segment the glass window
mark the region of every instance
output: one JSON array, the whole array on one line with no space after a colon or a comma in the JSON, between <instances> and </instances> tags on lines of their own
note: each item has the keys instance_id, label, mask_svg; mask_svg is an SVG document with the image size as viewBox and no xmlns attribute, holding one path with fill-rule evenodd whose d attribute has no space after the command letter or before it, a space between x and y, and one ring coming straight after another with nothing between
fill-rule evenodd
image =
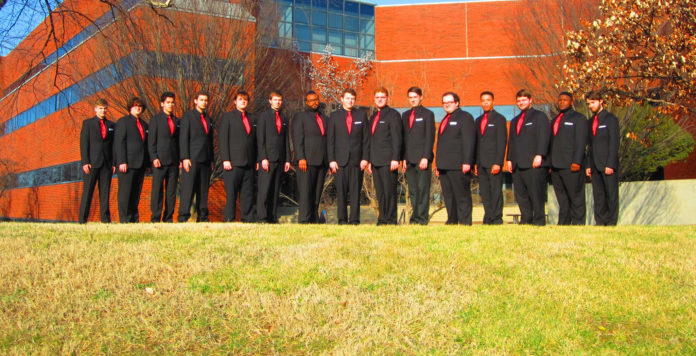
<instances>
[{"instance_id":1,"label":"glass window","mask_svg":"<svg viewBox=\"0 0 696 356\"><path fill-rule=\"evenodd\" d=\"M312 10L312 24L316 26L326 26L327 24L327 15L325 11L318 11L314 10L313 12Z\"/></svg>"},{"instance_id":2,"label":"glass window","mask_svg":"<svg viewBox=\"0 0 696 356\"><path fill-rule=\"evenodd\" d=\"M361 3L360 6L360 14L361 16L374 17L374 5L372 5Z\"/></svg>"},{"instance_id":3,"label":"glass window","mask_svg":"<svg viewBox=\"0 0 696 356\"><path fill-rule=\"evenodd\" d=\"M300 25L295 25L295 38L300 41L310 41L311 39L310 33L310 29L308 26Z\"/></svg>"},{"instance_id":4,"label":"glass window","mask_svg":"<svg viewBox=\"0 0 696 356\"><path fill-rule=\"evenodd\" d=\"M342 29L343 27L343 16L331 13L329 13L328 18L328 22L329 28Z\"/></svg>"},{"instance_id":5,"label":"glass window","mask_svg":"<svg viewBox=\"0 0 696 356\"><path fill-rule=\"evenodd\" d=\"M375 34L375 26L374 19L370 19L360 18L360 32L364 34L368 34L373 35Z\"/></svg>"},{"instance_id":6,"label":"glass window","mask_svg":"<svg viewBox=\"0 0 696 356\"><path fill-rule=\"evenodd\" d=\"M339 48L343 46L342 32L340 31L329 31L329 44L330 44L335 48Z\"/></svg>"},{"instance_id":7,"label":"glass window","mask_svg":"<svg viewBox=\"0 0 696 356\"><path fill-rule=\"evenodd\" d=\"M348 56L354 57L358 57L358 50L355 48L350 48L346 47L345 49L344 47L344 51L343 55Z\"/></svg>"},{"instance_id":8,"label":"glass window","mask_svg":"<svg viewBox=\"0 0 696 356\"><path fill-rule=\"evenodd\" d=\"M306 7L310 7L311 5L311 0L295 0L295 5L297 6Z\"/></svg>"},{"instance_id":9,"label":"glass window","mask_svg":"<svg viewBox=\"0 0 696 356\"><path fill-rule=\"evenodd\" d=\"M358 46L358 37L357 33L353 33L345 32L344 35L344 45L347 47L352 47L357 48Z\"/></svg>"},{"instance_id":10,"label":"glass window","mask_svg":"<svg viewBox=\"0 0 696 356\"><path fill-rule=\"evenodd\" d=\"M279 10L279 17L281 21L292 22L292 7L285 6L281 6Z\"/></svg>"},{"instance_id":11,"label":"glass window","mask_svg":"<svg viewBox=\"0 0 696 356\"><path fill-rule=\"evenodd\" d=\"M345 16L344 19L344 29L346 30L353 31L357 32L359 28L358 22L358 18L357 17Z\"/></svg>"},{"instance_id":12,"label":"glass window","mask_svg":"<svg viewBox=\"0 0 696 356\"><path fill-rule=\"evenodd\" d=\"M287 22L280 22L279 25L279 37L284 38L292 38L292 24Z\"/></svg>"},{"instance_id":13,"label":"glass window","mask_svg":"<svg viewBox=\"0 0 696 356\"><path fill-rule=\"evenodd\" d=\"M326 0L312 0L312 8L317 9L325 9L327 8L327 4Z\"/></svg>"},{"instance_id":14,"label":"glass window","mask_svg":"<svg viewBox=\"0 0 696 356\"><path fill-rule=\"evenodd\" d=\"M373 36L365 35L361 35L361 40L360 47L361 49L374 50L374 38Z\"/></svg>"},{"instance_id":15,"label":"glass window","mask_svg":"<svg viewBox=\"0 0 696 356\"><path fill-rule=\"evenodd\" d=\"M309 13L306 9L295 8L294 13L294 21L295 23L308 24L309 22Z\"/></svg>"},{"instance_id":16,"label":"glass window","mask_svg":"<svg viewBox=\"0 0 696 356\"><path fill-rule=\"evenodd\" d=\"M325 29L323 28L319 28L316 27L312 28L312 40L313 42L317 42L322 44L322 46L326 44L327 33Z\"/></svg>"},{"instance_id":17,"label":"glass window","mask_svg":"<svg viewBox=\"0 0 696 356\"><path fill-rule=\"evenodd\" d=\"M359 13L359 3L351 1L345 1L345 13L348 14L357 16Z\"/></svg>"},{"instance_id":18,"label":"glass window","mask_svg":"<svg viewBox=\"0 0 696 356\"><path fill-rule=\"evenodd\" d=\"M299 50L304 52L308 52L311 51L311 43L309 42L301 41L297 41L297 45Z\"/></svg>"},{"instance_id":19,"label":"glass window","mask_svg":"<svg viewBox=\"0 0 696 356\"><path fill-rule=\"evenodd\" d=\"M324 52L326 45L321 43L312 42L311 47L313 52Z\"/></svg>"},{"instance_id":20,"label":"glass window","mask_svg":"<svg viewBox=\"0 0 696 356\"><path fill-rule=\"evenodd\" d=\"M329 0L329 9L332 10L342 12L343 10L343 0Z\"/></svg>"}]
</instances>

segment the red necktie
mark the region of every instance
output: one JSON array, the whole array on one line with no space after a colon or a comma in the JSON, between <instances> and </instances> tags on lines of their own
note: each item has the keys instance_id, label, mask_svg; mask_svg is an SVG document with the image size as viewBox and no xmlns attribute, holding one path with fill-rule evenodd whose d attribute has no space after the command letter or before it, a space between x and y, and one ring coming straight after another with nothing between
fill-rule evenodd
<instances>
[{"instance_id":1,"label":"red necktie","mask_svg":"<svg viewBox=\"0 0 696 356\"><path fill-rule=\"evenodd\" d=\"M347 113L346 120L346 125L349 136L351 134L352 126L353 123L351 111L348 111Z\"/></svg>"},{"instance_id":2,"label":"red necktie","mask_svg":"<svg viewBox=\"0 0 696 356\"><path fill-rule=\"evenodd\" d=\"M100 128L101 134L103 141L106 137L107 133L107 131L105 123L105 119L100 119Z\"/></svg>"},{"instance_id":3,"label":"red necktie","mask_svg":"<svg viewBox=\"0 0 696 356\"><path fill-rule=\"evenodd\" d=\"M323 123L319 114L317 112L316 115L316 121L319 128L322 136L324 136L325 132L324 130Z\"/></svg>"},{"instance_id":4,"label":"red necktie","mask_svg":"<svg viewBox=\"0 0 696 356\"><path fill-rule=\"evenodd\" d=\"M523 112L519 118L518 121L516 130L517 134L518 136L520 132L523 124L524 120L525 113Z\"/></svg>"},{"instance_id":5,"label":"red necktie","mask_svg":"<svg viewBox=\"0 0 696 356\"><path fill-rule=\"evenodd\" d=\"M557 117L554 124L553 129L554 136L557 135L558 130L560 125L561 119L563 117L564 113L562 111Z\"/></svg>"},{"instance_id":6,"label":"red necktie","mask_svg":"<svg viewBox=\"0 0 696 356\"><path fill-rule=\"evenodd\" d=\"M207 123L203 114L201 112L201 121L205 131L206 135L210 132L209 131Z\"/></svg>"},{"instance_id":7,"label":"red necktie","mask_svg":"<svg viewBox=\"0 0 696 356\"><path fill-rule=\"evenodd\" d=\"M593 136L596 136L596 131L598 127L598 115L595 115L592 127Z\"/></svg>"},{"instance_id":8,"label":"red necktie","mask_svg":"<svg viewBox=\"0 0 696 356\"><path fill-rule=\"evenodd\" d=\"M487 125L488 121L488 114L489 113L485 112L481 122L480 130L482 136L485 132L485 129Z\"/></svg>"},{"instance_id":9,"label":"red necktie","mask_svg":"<svg viewBox=\"0 0 696 356\"><path fill-rule=\"evenodd\" d=\"M374 119L373 118L372 128L372 132L373 136L376 130L377 124L379 121L379 119L381 111L378 111Z\"/></svg>"},{"instance_id":10,"label":"red necktie","mask_svg":"<svg viewBox=\"0 0 696 356\"><path fill-rule=\"evenodd\" d=\"M443 120L442 121L440 125L439 131L440 135L442 135L449 121L451 114L447 114Z\"/></svg>"},{"instance_id":11,"label":"red necktie","mask_svg":"<svg viewBox=\"0 0 696 356\"><path fill-rule=\"evenodd\" d=\"M170 114L169 116L168 114L168 127L169 125L171 135L173 135L175 130L175 127L173 121Z\"/></svg>"},{"instance_id":12,"label":"red necktie","mask_svg":"<svg viewBox=\"0 0 696 356\"><path fill-rule=\"evenodd\" d=\"M140 134L141 138L143 141L145 140L145 136L144 131L139 119L137 117L136 120L136 124Z\"/></svg>"},{"instance_id":13,"label":"red necktie","mask_svg":"<svg viewBox=\"0 0 696 356\"><path fill-rule=\"evenodd\" d=\"M414 122L415 116L415 108L413 108L410 114L409 119L409 129L412 128Z\"/></svg>"},{"instance_id":14,"label":"red necktie","mask_svg":"<svg viewBox=\"0 0 696 356\"><path fill-rule=\"evenodd\" d=\"M282 133L281 132L282 124L281 119L279 115L278 111L275 111L275 122L278 134Z\"/></svg>"},{"instance_id":15,"label":"red necktie","mask_svg":"<svg viewBox=\"0 0 696 356\"><path fill-rule=\"evenodd\" d=\"M250 124L246 115L245 112L241 112L242 120L244 126L247 134L248 136L250 133Z\"/></svg>"}]
</instances>

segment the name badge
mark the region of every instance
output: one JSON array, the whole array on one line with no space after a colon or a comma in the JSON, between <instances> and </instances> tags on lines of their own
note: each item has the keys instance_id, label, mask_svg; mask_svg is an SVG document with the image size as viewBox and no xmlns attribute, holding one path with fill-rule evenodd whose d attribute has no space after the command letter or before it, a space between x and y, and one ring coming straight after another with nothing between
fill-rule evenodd
<instances>
[{"instance_id":1,"label":"name badge","mask_svg":"<svg viewBox=\"0 0 696 356\"><path fill-rule=\"evenodd\" d=\"M357 125L362 124L362 121L357 121L355 122L353 123Z\"/></svg>"},{"instance_id":2,"label":"name badge","mask_svg":"<svg viewBox=\"0 0 696 356\"><path fill-rule=\"evenodd\" d=\"M569 126L574 126L574 123L570 122L565 122L564 125Z\"/></svg>"},{"instance_id":3,"label":"name badge","mask_svg":"<svg viewBox=\"0 0 696 356\"><path fill-rule=\"evenodd\" d=\"M110 132L114 131L114 129L112 128L108 128L109 133Z\"/></svg>"},{"instance_id":4,"label":"name badge","mask_svg":"<svg viewBox=\"0 0 696 356\"><path fill-rule=\"evenodd\" d=\"M379 121L380 124L385 123L385 121Z\"/></svg>"},{"instance_id":5,"label":"name badge","mask_svg":"<svg viewBox=\"0 0 696 356\"><path fill-rule=\"evenodd\" d=\"M450 122L449 125L452 126L456 126L457 124L457 122Z\"/></svg>"},{"instance_id":6,"label":"name badge","mask_svg":"<svg viewBox=\"0 0 696 356\"><path fill-rule=\"evenodd\" d=\"M602 125L598 126L599 129L604 128L606 128L606 125Z\"/></svg>"},{"instance_id":7,"label":"name badge","mask_svg":"<svg viewBox=\"0 0 696 356\"><path fill-rule=\"evenodd\" d=\"M487 127L495 127L495 125L493 124L488 124Z\"/></svg>"},{"instance_id":8,"label":"name badge","mask_svg":"<svg viewBox=\"0 0 696 356\"><path fill-rule=\"evenodd\" d=\"M144 131L146 132L144 133L149 133L149 129Z\"/></svg>"},{"instance_id":9,"label":"name badge","mask_svg":"<svg viewBox=\"0 0 696 356\"><path fill-rule=\"evenodd\" d=\"M416 122L423 121L423 118L416 118L415 120Z\"/></svg>"},{"instance_id":10,"label":"name badge","mask_svg":"<svg viewBox=\"0 0 696 356\"><path fill-rule=\"evenodd\" d=\"M530 123L526 123L525 126L528 126L533 125L533 122L528 122Z\"/></svg>"}]
</instances>

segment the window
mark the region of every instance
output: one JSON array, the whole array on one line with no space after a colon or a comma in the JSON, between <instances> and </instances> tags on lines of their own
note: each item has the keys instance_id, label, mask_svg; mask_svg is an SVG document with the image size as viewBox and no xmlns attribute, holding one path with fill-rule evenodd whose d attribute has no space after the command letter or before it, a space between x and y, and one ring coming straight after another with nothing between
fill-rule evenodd
<instances>
[{"instance_id":1,"label":"window","mask_svg":"<svg viewBox=\"0 0 696 356\"><path fill-rule=\"evenodd\" d=\"M329 31L329 44L330 44L336 49L337 49L343 46L342 32L340 31Z\"/></svg>"},{"instance_id":2,"label":"window","mask_svg":"<svg viewBox=\"0 0 696 356\"><path fill-rule=\"evenodd\" d=\"M361 39L360 48L369 50L374 51L374 38L373 36L365 35L361 35Z\"/></svg>"},{"instance_id":3,"label":"window","mask_svg":"<svg viewBox=\"0 0 696 356\"><path fill-rule=\"evenodd\" d=\"M327 4L326 0L312 0L312 8L314 9L318 9L320 8L325 10L327 8Z\"/></svg>"},{"instance_id":4,"label":"window","mask_svg":"<svg viewBox=\"0 0 696 356\"><path fill-rule=\"evenodd\" d=\"M351 1L345 1L345 13L349 15L352 15L357 16L359 13L359 3Z\"/></svg>"},{"instance_id":5,"label":"window","mask_svg":"<svg viewBox=\"0 0 696 356\"><path fill-rule=\"evenodd\" d=\"M346 16L344 18L344 29L346 30L353 31L357 32L359 30L359 26L358 17Z\"/></svg>"},{"instance_id":6,"label":"window","mask_svg":"<svg viewBox=\"0 0 696 356\"><path fill-rule=\"evenodd\" d=\"M329 12L328 21L329 28L340 29L344 28L343 27L343 17L344 16L336 14L330 13Z\"/></svg>"},{"instance_id":7,"label":"window","mask_svg":"<svg viewBox=\"0 0 696 356\"><path fill-rule=\"evenodd\" d=\"M319 28L315 27L313 28L312 29L312 39L311 37L312 42L318 42L324 46L327 41L327 31L323 28Z\"/></svg>"},{"instance_id":8,"label":"window","mask_svg":"<svg viewBox=\"0 0 696 356\"><path fill-rule=\"evenodd\" d=\"M367 34L374 35L375 31L375 28L374 19L372 19L360 18L360 32L364 34Z\"/></svg>"},{"instance_id":9,"label":"window","mask_svg":"<svg viewBox=\"0 0 696 356\"><path fill-rule=\"evenodd\" d=\"M327 24L327 15L325 11L319 11L315 10L313 11L312 12L312 24L316 26L326 26Z\"/></svg>"},{"instance_id":10,"label":"window","mask_svg":"<svg viewBox=\"0 0 696 356\"><path fill-rule=\"evenodd\" d=\"M299 41L310 41L311 39L310 33L310 29L308 26L300 25L295 25L295 38Z\"/></svg>"},{"instance_id":11,"label":"window","mask_svg":"<svg viewBox=\"0 0 696 356\"><path fill-rule=\"evenodd\" d=\"M343 12L343 0L329 0L329 10Z\"/></svg>"},{"instance_id":12,"label":"window","mask_svg":"<svg viewBox=\"0 0 696 356\"><path fill-rule=\"evenodd\" d=\"M358 37L357 33L353 33L345 32L344 35L344 45L347 47L352 47L357 48L358 46Z\"/></svg>"},{"instance_id":13,"label":"window","mask_svg":"<svg viewBox=\"0 0 696 356\"><path fill-rule=\"evenodd\" d=\"M294 10L294 22L296 23L305 24L309 24L309 11L304 9L296 8Z\"/></svg>"},{"instance_id":14,"label":"window","mask_svg":"<svg viewBox=\"0 0 696 356\"><path fill-rule=\"evenodd\" d=\"M360 6L360 15L362 16L374 18L374 6L372 5L361 3Z\"/></svg>"},{"instance_id":15,"label":"window","mask_svg":"<svg viewBox=\"0 0 696 356\"><path fill-rule=\"evenodd\" d=\"M280 23L279 24L279 37L284 38L292 38L292 24L287 22L282 22Z\"/></svg>"}]
</instances>

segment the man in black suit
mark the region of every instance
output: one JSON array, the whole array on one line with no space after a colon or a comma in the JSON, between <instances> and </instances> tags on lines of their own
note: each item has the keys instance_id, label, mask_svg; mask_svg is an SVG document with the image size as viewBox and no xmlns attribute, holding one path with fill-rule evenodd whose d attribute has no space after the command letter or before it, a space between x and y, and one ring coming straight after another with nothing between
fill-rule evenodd
<instances>
[{"instance_id":1,"label":"man in black suit","mask_svg":"<svg viewBox=\"0 0 696 356\"><path fill-rule=\"evenodd\" d=\"M592 179L595 223L599 225L614 226L618 223L619 201L618 182L620 131L617 117L604 109L604 101L600 92L592 91L585 96L588 106L593 114L590 119L589 142L586 175Z\"/></svg>"},{"instance_id":2,"label":"man in black suit","mask_svg":"<svg viewBox=\"0 0 696 356\"><path fill-rule=\"evenodd\" d=\"M288 121L280 111L283 101L283 95L278 91L272 91L269 96L270 108L260 114L257 123L257 137L258 155L261 165L258 181L258 190L257 209L259 222L278 223L277 211L278 199L280 192L280 184L282 172L288 172L291 166L288 132Z\"/></svg>"},{"instance_id":3,"label":"man in black suit","mask_svg":"<svg viewBox=\"0 0 696 356\"><path fill-rule=\"evenodd\" d=\"M363 173L368 164L368 143L369 137L367 117L363 111L354 108L356 93L354 89L348 88L343 90L341 98L342 107L332 113L329 120L327 130L327 153L331 173L336 175L335 182L337 198L337 216L339 225L348 223L356 225L360 223L360 194L362 189ZM348 202L350 202L350 219L347 210Z\"/></svg>"},{"instance_id":4,"label":"man in black suit","mask_svg":"<svg viewBox=\"0 0 696 356\"><path fill-rule=\"evenodd\" d=\"M459 108L460 102L458 95L453 92L446 92L441 99L446 115L441 122L438 132L438 140L436 154L436 173L440 179L444 199L448 216L446 224L459 224L472 225L472 199L470 185L474 160L476 136L473 116Z\"/></svg>"},{"instance_id":5,"label":"man in black suit","mask_svg":"<svg viewBox=\"0 0 696 356\"><path fill-rule=\"evenodd\" d=\"M551 169L551 180L559 206L558 225L584 225L586 216L585 201L585 179L582 168L584 163L587 140L587 119L572 108L573 98L569 92L560 92L557 102L559 113L551 122L550 147L548 152Z\"/></svg>"},{"instance_id":6,"label":"man in black suit","mask_svg":"<svg viewBox=\"0 0 696 356\"><path fill-rule=\"evenodd\" d=\"M387 105L388 99L388 89L381 87L374 92L374 101L377 109L370 118L370 139L368 143L369 151L368 155L369 159L368 171L373 175L375 189L379 210L377 225L397 225L397 193L399 160L401 156L402 139L403 131L399 113Z\"/></svg>"},{"instance_id":7,"label":"man in black suit","mask_svg":"<svg viewBox=\"0 0 696 356\"><path fill-rule=\"evenodd\" d=\"M327 117L321 112L319 97L313 90L306 94L306 110L298 113L293 117L292 130L294 153L294 158L298 165L297 178L299 201L298 223L318 223L318 206L324 186L324 182L328 163L326 149L326 135Z\"/></svg>"},{"instance_id":8,"label":"man in black suit","mask_svg":"<svg viewBox=\"0 0 696 356\"><path fill-rule=\"evenodd\" d=\"M212 165L214 161L213 150L213 138L214 133L212 121L206 112L209 96L204 92L198 92L194 100L194 109L183 114L180 123L179 145L183 171L181 181L180 208L179 206L178 221L185 222L190 218L192 201L195 194L196 200L195 208L197 213L197 222L209 222L208 199L209 184L212 171Z\"/></svg>"},{"instance_id":9,"label":"man in black suit","mask_svg":"<svg viewBox=\"0 0 696 356\"><path fill-rule=\"evenodd\" d=\"M145 108L144 104L138 97L133 97L128 102L127 107L129 114L118 120L116 124L114 143L114 148L118 170L118 202L119 218L121 223L132 223L139 222L139 216L138 207L146 168L150 165L147 146L148 124L140 117Z\"/></svg>"},{"instance_id":10,"label":"man in black suit","mask_svg":"<svg viewBox=\"0 0 696 356\"><path fill-rule=\"evenodd\" d=\"M524 89L517 92L516 96L517 106L522 112L511 121L509 133L509 145L506 164L506 170L512 173L515 195L521 214L521 224L532 224L542 226L546 224L545 205L545 196L547 177L547 165L546 157L549 145L550 130L548 117L542 112L533 108L532 94Z\"/></svg>"},{"instance_id":11,"label":"man in black suit","mask_svg":"<svg viewBox=\"0 0 696 356\"><path fill-rule=\"evenodd\" d=\"M153 167L152 172L151 203L151 222L172 222L176 200L176 192L181 164L179 158L179 119L173 114L175 99L175 94L171 92L164 92L160 99L161 112L153 117L150 121L150 132L148 136L148 148ZM163 199L165 204L164 215L162 213ZM166 199L162 198L166 193Z\"/></svg>"},{"instance_id":12,"label":"man in black suit","mask_svg":"<svg viewBox=\"0 0 696 356\"><path fill-rule=\"evenodd\" d=\"M109 204L110 188L112 176L115 171L113 159L113 142L115 127L114 123L106 119L107 103L103 98L95 101L95 117L83 121L80 136L81 167L84 173L83 180L83 188L78 219L79 223L87 223L91 202L95 187L99 183L100 218L102 223L111 223Z\"/></svg>"},{"instance_id":13,"label":"man in black suit","mask_svg":"<svg viewBox=\"0 0 696 356\"><path fill-rule=\"evenodd\" d=\"M411 108L402 114L403 140L404 144L402 165L406 171L406 177L409 193L409 199L412 209L410 224L428 225L429 219L431 172L431 163L433 159L433 152L435 133L434 113L421 105L423 97L422 90L415 86L408 89L407 94Z\"/></svg>"},{"instance_id":14,"label":"man in black suit","mask_svg":"<svg viewBox=\"0 0 696 356\"><path fill-rule=\"evenodd\" d=\"M479 179L479 189L484 209L483 224L502 224L503 199L502 194L503 177L502 171L507 143L507 123L505 118L494 109L494 93L485 90L480 96L481 103L484 113L475 120L476 137L476 162L474 173Z\"/></svg>"},{"instance_id":15,"label":"man in black suit","mask_svg":"<svg viewBox=\"0 0 696 356\"><path fill-rule=\"evenodd\" d=\"M224 114L221 119L219 127L218 142L220 155L223 167L223 176L226 194L226 203L224 213L224 221L229 222L236 220L236 204L238 196L242 222L254 222L256 218L254 186L255 182L257 165L257 150L256 123L247 110L250 95L245 91L238 91L235 97L235 109Z\"/></svg>"}]
</instances>

